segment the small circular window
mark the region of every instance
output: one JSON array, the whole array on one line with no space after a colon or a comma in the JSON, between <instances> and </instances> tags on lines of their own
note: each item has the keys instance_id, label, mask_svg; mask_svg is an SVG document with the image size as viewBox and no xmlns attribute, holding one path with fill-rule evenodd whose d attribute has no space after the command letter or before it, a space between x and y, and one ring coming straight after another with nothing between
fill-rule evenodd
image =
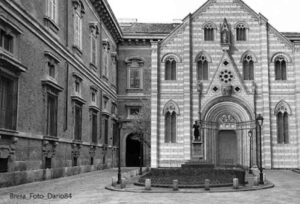
<instances>
[{"instance_id":1,"label":"small circular window","mask_svg":"<svg viewBox=\"0 0 300 204\"><path fill-rule=\"evenodd\" d=\"M227 70L223 70L222 72L221 70L219 77L220 81L225 83L229 83L233 81L233 76L232 72Z\"/></svg>"}]
</instances>

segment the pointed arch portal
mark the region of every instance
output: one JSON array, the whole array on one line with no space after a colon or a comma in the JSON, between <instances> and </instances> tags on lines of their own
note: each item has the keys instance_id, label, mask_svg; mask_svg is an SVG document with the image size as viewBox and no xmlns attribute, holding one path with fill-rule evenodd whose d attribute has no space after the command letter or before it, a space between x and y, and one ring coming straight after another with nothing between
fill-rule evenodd
<instances>
[{"instance_id":1,"label":"pointed arch portal","mask_svg":"<svg viewBox=\"0 0 300 204\"><path fill-rule=\"evenodd\" d=\"M250 154L250 142L255 143L254 139L256 130L254 111L249 108L247 104L235 99L222 97L210 103L204 109L202 120L200 121L201 127L201 131L204 137L204 149L205 159L219 166L235 166L240 165L245 166L249 166ZM248 133L251 129L253 133L253 137L249 139ZM256 156L253 150L251 154L252 162Z\"/></svg>"}]
</instances>

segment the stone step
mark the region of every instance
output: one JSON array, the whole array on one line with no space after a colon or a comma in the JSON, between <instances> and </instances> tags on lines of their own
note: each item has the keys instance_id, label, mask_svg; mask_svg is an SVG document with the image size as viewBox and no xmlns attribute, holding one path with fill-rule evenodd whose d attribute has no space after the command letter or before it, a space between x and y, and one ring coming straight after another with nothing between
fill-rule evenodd
<instances>
[{"instance_id":1,"label":"stone step","mask_svg":"<svg viewBox=\"0 0 300 204\"><path fill-rule=\"evenodd\" d=\"M213 168L216 166L213 164L209 163L205 161L193 160L187 162L186 163L181 165L182 168Z\"/></svg>"}]
</instances>

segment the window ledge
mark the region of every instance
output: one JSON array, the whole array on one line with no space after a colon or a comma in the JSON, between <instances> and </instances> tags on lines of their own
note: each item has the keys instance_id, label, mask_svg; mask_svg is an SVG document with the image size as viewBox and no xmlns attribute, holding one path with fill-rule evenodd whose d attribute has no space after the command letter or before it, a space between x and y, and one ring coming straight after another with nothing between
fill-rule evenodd
<instances>
[{"instance_id":1,"label":"window ledge","mask_svg":"<svg viewBox=\"0 0 300 204\"><path fill-rule=\"evenodd\" d=\"M101 110L101 109L94 105L90 105L89 108L89 109L94 110L98 112L102 111Z\"/></svg>"},{"instance_id":2,"label":"window ledge","mask_svg":"<svg viewBox=\"0 0 300 204\"><path fill-rule=\"evenodd\" d=\"M94 63L90 63L89 65L91 69L95 71L96 73L97 71L98 70L96 65Z\"/></svg>"},{"instance_id":3,"label":"window ledge","mask_svg":"<svg viewBox=\"0 0 300 204\"><path fill-rule=\"evenodd\" d=\"M7 67L11 69L13 69L14 72L26 72L28 68L26 67L10 53L8 53L2 49L0 47L0 66Z\"/></svg>"},{"instance_id":4,"label":"window ledge","mask_svg":"<svg viewBox=\"0 0 300 204\"><path fill-rule=\"evenodd\" d=\"M44 19L44 25L51 29L53 32L57 34L59 31L59 27L55 21L49 17L47 16L45 16Z\"/></svg>"},{"instance_id":5,"label":"window ledge","mask_svg":"<svg viewBox=\"0 0 300 204\"><path fill-rule=\"evenodd\" d=\"M104 109L105 110L102 110L101 114L102 112L102 114L107 116L111 116L111 115L108 111Z\"/></svg>"},{"instance_id":6,"label":"window ledge","mask_svg":"<svg viewBox=\"0 0 300 204\"><path fill-rule=\"evenodd\" d=\"M79 96L74 95L70 97L72 98L71 99L74 101L76 101L82 104L85 104L86 102L84 99Z\"/></svg>"},{"instance_id":7,"label":"window ledge","mask_svg":"<svg viewBox=\"0 0 300 204\"><path fill-rule=\"evenodd\" d=\"M127 88L126 91L129 92L140 92L144 90L141 88Z\"/></svg>"},{"instance_id":8,"label":"window ledge","mask_svg":"<svg viewBox=\"0 0 300 204\"><path fill-rule=\"evenodd\" d=\"M81 48L80 49L77 45L73 45L72 48L75 53L80 57L82 57L82 53L83 55Z\"/></svg>"},{"instance_id":9,"label":"window ledge","mask_svg":"<svg viewBox=\"0 0 300 204\"><path fill-rule=\"evenodd\" d=\"M44 141L45 140L54 141L56 142L59 141L58 137L56 136L52 136L47 135L43 136Z\"/></svg>"},{"instance_id":10,"label":"window ledge","mask_svg":"<svg viewBox=\"0 0 300 204\"><path fill-rule=\"evenodd\" d=\"M63 89L63 87L62 87L53 80L47 79L43 79L42 81L42 85L55 89L57 92L61 92Z\"/></svg>"},{"instance_id":11,"label":"window ledge","mask_svg":"<svg viewBox=\"0 0 300 204\"><path fill-rule=\"evenodd\" d=\"M8 129L0 128L0 137L2 135L17 136L18 134L19 133L15 130L12 130Z\"/></svg>"}]
</instances>

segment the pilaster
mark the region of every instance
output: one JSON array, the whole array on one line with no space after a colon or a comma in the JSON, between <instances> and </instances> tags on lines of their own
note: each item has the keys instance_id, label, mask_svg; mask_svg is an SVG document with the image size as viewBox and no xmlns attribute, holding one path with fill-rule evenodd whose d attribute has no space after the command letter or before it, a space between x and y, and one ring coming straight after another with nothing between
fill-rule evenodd
<instances>
[{"instance_id":1,"label":"pilaster","mask_svg":"<svg viewBox=\"0 0 300 204\"><path fill-rule=\"evenodd\" d=\"M159 103L159 86L158 88L159 82L158 60L159 55L158 54L158 43L156 42L151 42L152 53L151 56L151 167L156 169L159 165L159 126Z\"/></svg>"},{"instance_id":2,"label":"pilaster","mask_svg":"<svg viewBox=\"0 0 300 204\"><path fill-rule=\"evenodd\" d=\"M295 92L296 108L296 135L298 136L297 139L297 144L298 164L297 164L299 169L300 167L300 43L297 43L295 46L295 62L294 66L295 74L295 78L296 88Z\"/></svg>"}]
</instances>

